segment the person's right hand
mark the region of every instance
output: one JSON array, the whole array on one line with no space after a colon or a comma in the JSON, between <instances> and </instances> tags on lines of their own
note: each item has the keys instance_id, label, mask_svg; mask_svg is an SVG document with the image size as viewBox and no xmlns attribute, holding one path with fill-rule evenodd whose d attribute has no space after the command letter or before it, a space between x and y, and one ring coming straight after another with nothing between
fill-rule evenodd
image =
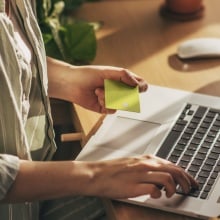
<instances>
[{"instance_id":1,"label":"person's right hand","mask_svg":"<svg viewBox=\"0 0 220 220\"><path fill-rule=\"evenodd\" d=\"M125 158L107 161L91 162L79 162L79 166L81 163L83 169L82 172L86 171L91 174L90 182L84 189L84 194L119 199L130 198L142 195L149 194L153 198L159 198L161 195L161 189L164 188L166 192L166 197L171 197L176 191L177 185L181 186L183 192L188 193L193 188L197 188L198 186L197 182L181 168L163 159L150 155L145 155L145 156Z\"/></svg>"},{"instance_id":2,"label":"person's right hand","mask_svg":"<svg viewBox=\"0 0 220 220\"><path fill-rule=\"evenodd\" d=\"M111 66L92 65L82 66L74 66L48 57L48 74L49 84L48 82L49 89L49 93L50 97L61 99L77 104L83 107L96 112L100 113L109 114L113 114L116 110L111 109L107 109L105 105L104 84L105 79L115 80L116 81L121 82L127 85L139 88L139 92L145 92L149 86L145 80L129 70L123 68Z\"/></svg>"},{"instance_id":3,"label":"person's right hand","mask_svg":"<svg viewBox=\"0 0 220 220\"><path fill-rule=\"evenodd\" d=\"M167 197L171 197L176 191L177 185L180 185L185 193L188 193L192 187L197 189L198 185L197 182L188 174L182 169L167 161L151 155L146 155L144 156L123 158L119 159L104 161L97 161L93 162L85 161L36 161L20 160L18 173L16 178L6 196L0 201L7 202L20 202L45 200L69 196L81 195L82 196L95 196L116 199L125 199L148 194L153 198L159 198L161 195L161 190L165 190Z\"/></svg>"}]
</instances>

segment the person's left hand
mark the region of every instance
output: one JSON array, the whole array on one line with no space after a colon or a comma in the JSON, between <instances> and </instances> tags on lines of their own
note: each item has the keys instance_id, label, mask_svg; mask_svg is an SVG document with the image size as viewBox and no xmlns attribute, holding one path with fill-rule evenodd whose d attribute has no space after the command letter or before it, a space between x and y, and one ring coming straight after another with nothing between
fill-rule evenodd
<instances>
[{"instance_id":1,"label":"person's left hand","mask_svg":"<svg viewBox=\"0 0 220 220\"><path fill-rule=\"evenodd\" d=\"M77 104L88 109L101 113L114 113L115 110L105 108L104 89L104 79L110 79L122 82L131 86L138 86L141 93L147 90L147 84L143 78L137 76L133 73L128 70L122 68L107 66L96 66L93 65L89 66L67 66L60 71L59 75L63 77L55 83L60 85L55 87L58 89L53 89L53 93L55 93L56 98L60 98Z\"/></svg>"}]
</instances>

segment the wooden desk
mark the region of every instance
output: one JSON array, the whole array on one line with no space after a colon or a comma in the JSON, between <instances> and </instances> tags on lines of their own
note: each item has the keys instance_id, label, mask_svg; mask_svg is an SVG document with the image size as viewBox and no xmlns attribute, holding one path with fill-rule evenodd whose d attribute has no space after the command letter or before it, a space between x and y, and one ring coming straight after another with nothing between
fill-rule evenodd
<instances>
[{"instance_id":1,"label":"wooden desk","mask_svg":"<svg viewBox=\"0 0 220 220\"><path fill-rule=\"evenodd\" d=\"M220 17L219 12L220 4L219 0L204 1L205 9L205 14L202 19L186 22L180 22L162 18L159 14L159 9L163 1L161 0L130 0L116 1L111 0L92 3L87 3L82 6L76 14L77 17L86 19L90 21L102 21L104 26L97 32L98 46L97 56L93 64L119 66L130 69L147 80L148 83L214 95L220 95L220 59L216 59L187 61L182 61L177 58L176 53L177 46L183 41L189 39L199 37L220 37ZM166 219L185 220L190 218L145 208L139 207L118 202L113 202L118 219L123 220ZM100 115L91 112L75 106L76 114L79 126L82 130L85 138L84 144L100 123Z\"/></svg>"}]
</instances>

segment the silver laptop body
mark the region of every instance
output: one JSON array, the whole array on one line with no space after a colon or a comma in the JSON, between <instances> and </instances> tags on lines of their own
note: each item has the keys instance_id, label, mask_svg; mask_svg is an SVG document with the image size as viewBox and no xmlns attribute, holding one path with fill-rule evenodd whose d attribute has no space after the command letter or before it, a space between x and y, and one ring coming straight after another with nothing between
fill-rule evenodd
<instances>
[{"instance_id":1,"label":"silver laptop body","mask_svg":"<svg viewBox=\"0 0 220 220\"><path fill-rule=\"evenodd\" d=\"M150 85L147 92L140 94L141 113L136 113L120 111L112 115L106 116L102 124L96 133L88 142L78 156L76 160L84 160L91 161L113 159L128 156L134 156L144 154L164 155L168 158L172 158L170 154L172 149L165 150L171 146L164 147L163 143L167 138L178 119L182 117L182 112L187 110L184 120L191 120L192 114L191 110L197 111L199 106L208 107L216 111L215 117L218 117L218 108L220 116L220 97L209 96L185 91ZM220 181L218 172L215 172L216 175L211 188L208 193L204 193L206 196L187 196L180 193L175 194L172 198L167 199L163 192L161 199L153 199L146 195L134 198L125 199L121 201L149 207L200 218L207 218L220 216ZM220 134L220 129L216 129L216 140ZM165 153L159 149L163 146ZM216 158L216 165L220 159ZM178 154L175 158L179 159Z\"/></svg>"}]
</instances>

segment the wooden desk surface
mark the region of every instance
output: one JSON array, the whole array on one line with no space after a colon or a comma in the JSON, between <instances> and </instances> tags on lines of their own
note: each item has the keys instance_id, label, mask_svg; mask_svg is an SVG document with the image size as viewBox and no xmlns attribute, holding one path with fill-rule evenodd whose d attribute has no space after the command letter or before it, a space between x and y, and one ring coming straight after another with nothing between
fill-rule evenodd
<instances>
[{"instance_id":1,"label":"wooden desk surface","mask_svg":"<svg viewBox=\"0 0 220 220\"><path fill-rule=\"evenodd\" d=\"M102 21L104 26L97 32L98 48L96 60L95 58L94 64L119 66L130 69L147 80L148 83L214 95L220 95L220 59L206 59L200 60L182 61L177 58L176 53L177 46L185 40L198 37L220 37L220 17L219 12L220 4L220 0L204 0L205 12L203 18L188 22L182 22L166 19L160 16L159 10L163 2L162 0L113 0L91 3L87 3L83 5L76 14L77 17L86 19L90 21ZM162 212L117 202L113 202L117 211L118 219L129 220L160 219L171 219L185 220L190 218ZM91 112L75 106L76 112L85 135L89 138L100 119L100 115Z\"/></svg>"}]
</instances>

